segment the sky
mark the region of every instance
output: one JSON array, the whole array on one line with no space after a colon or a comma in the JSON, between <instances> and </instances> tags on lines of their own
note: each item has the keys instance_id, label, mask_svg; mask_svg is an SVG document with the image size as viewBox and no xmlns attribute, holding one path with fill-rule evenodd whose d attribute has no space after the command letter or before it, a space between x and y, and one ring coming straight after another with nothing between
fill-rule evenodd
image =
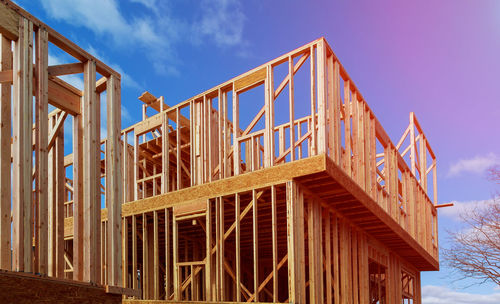
<instances>
[{"instance_id":1,"label":"sky","mask_svg":"<svg viewBox=\"0 0 500 304\"><path fill-rule=\"evenodd\" d=\"M126 127L141 119L141 102L136 99L145 90L165 98L167 104L173 105L311 41L324 36L392 140L396 143L409 123L409 112L415 112L438 159L438 203L455 202L455 207L439 210L439 234L441 247L447 245L447 231L463 228L458 216L459 212L491 199L500 186L488 181L485 174L486 168L500 163L500 76L500 1L445 0L437 1L314 1L208 0L162 1L158 0L87 0L83 1L49 0L40 1L16 0L19 5L121 73L122 77L122 125ZM422 273L423 303L500 303L500 289L491 284L473 285L474 281L458 281L451 271L441 264L441 271ZM68 58L56 53L49 60L51 64L71 62ZM82 84L81 78L70 76L65 79L78 86Z\"/></svg>"}]
</instances>

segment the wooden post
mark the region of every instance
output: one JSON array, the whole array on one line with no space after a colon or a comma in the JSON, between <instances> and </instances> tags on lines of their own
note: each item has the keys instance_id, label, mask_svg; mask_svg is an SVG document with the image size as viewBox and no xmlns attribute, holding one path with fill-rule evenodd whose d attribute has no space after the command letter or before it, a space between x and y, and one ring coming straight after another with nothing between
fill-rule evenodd
<instances>
[{"instance_id":1,"label":"wooden post","mask_svg":"<svg viewBox=\"0 0 500 304\"><path fill-rule=\"evenodd\" d=\"M351 145L351 111L350 81L346 80L344 83L344 121L345 133L344 131L345 137L345 170L348 176L352 176L352 169L351 171L352 166Z\"/></svg>"},{"instance_id":2,"label":"wooden post","mask_svg":"<svg viewBox=\"0 0 500 304\"><path fill-rule=\"evenodd\" d=\"M274 148L274 98L275 100L274 91L274 78L273 69L272 65L268 65L266 68L265 91L265 130L264 149L265 147L264 156L264 167L270 167L274 165L274 157L275 153ZM235 110L233 107L233 114Z\"/></svg>"},{"instance_id":3,"label":"wooden post","mask_svg":"<svg viewBox=\"0 0 500 304\"><path fill-rule=\"evenodd\" d=\"M341 123L340 125L341 117L341 107L340 84L340 78L339 65L338 61L334 61L333 84L334 88L333 91L333 95L334 120L333 124L334 126L333 130L334 136L334 148L335 160L337 165L341 165Z\"/></svg>"},{"instance_id":4,"label":"wooden post","mask_svg":"<svg viewBox=\"0 0 500 304\"><path fill-rule=\"evenodd\" d=\"M138 277L137 258L137 224L136 215L132 215L132 288L135 290L139 289L138 288Z\"/></svg>"},{"instance_id":5,"label":"wooden post","mask_svg":"<svg viewBox=\"0 0 500 304\"><path fill-rule=\"evenodd\" d=\"M310 86L311 118L310 130L311 132L311 142L310 147L309 156L313 156L317 154L317 143L316 136L317 138L316 125L316 77L315 73L316 61L315 49L313 45L310 48L310 76L311 80L310 82L311 88Z\"/></svg>"},{"instance_id":6,"label":"wooden post","mask_svg":"<svg viewBox=\"0 0 500 304\"><path fill-rule=\"evenodd\" d=\"M333 258L334 280L334 296L333 294L334 303L340 303L340 284L339 279L340 275L339 258L339 241L338 224L337 215L333 213L333 218L331 224L333 239L332 237L333 249Z\"/></svg>"},{"instance_id":7,"label":"wooden post","mask_svg":"<svg viewBox=\"0 0 500 304\"><path fill-rule=\"evenodd\" d=\"M326 73L326 51L325 40L321 38L321 40L317 45L317 90L318 112L318 131L317 148L318 154L327 153L327 137L326 128L327 115L326 107L327 101L326 99L327 95L326 88L327 90Z\"/></svg>"},{"instance_id":8,"label":"wooden post","mask_svg":"<svg viewBox=\"0 0 500 304\"><path fill-rule=\"evenodd\" d=\"M181 125L180 118L180 110L178 107L176 110L176 155L177 157L176 162L177 166L176 170L177 176L176 184L177 186L177 190L181 189L182 187L181 160L182 162L181 153L182 153L181 148L181 136L180 132L181 128L180 123Z\"/></svg>"},{"instance_id":9,"label":"wooden post","mask_svg":"<svg viewBox=\"0 0 500 304\"><path fill-rule=\"evenodd\" d=\"M253 238L253 260L254 282L254 291L255 295L254 298L255 302L259 302L259 293L258 289L259 285L259 261L258 238L258 200L256 196L256 190L254 189L252 190L253 210L253 234L252 232Z\"/></svg>"},{"instance_id":10,"label":"wooden post","mask_svg":"<svg viewBox=\"0 0 500 304\"><path fill-rule=\"evenodd\" d=\"M98 122L100 118L98 115L99 105L95 92L96 80L96 63L90 59L84 65L84 93L82 107L83 127L83 196L84 224L83 243L84 253L83 280L90 282L99 283L100 279L100 199L100 175L97 170L97 166L100 162L100 144Z\"/></svg>"},{"instance_id":11,"label":"wooden post","mask_svg":"<svg viewBox=\"0 0 500 304\"><path fill-rule=\"evenodd\" d=\"M330 217L329 210L324 210L323 214L325 225L325 257L324 255L325 261L325 270L326 286L325 284L326 290L326 304L332 304L332 279L331 264L332 260L331 253L331 234Z\"/></svg>"},{"instance_id":12,"label":"wooden post","mask_svg":"<svg viewBox=\"0 0 500 304\"><path fill-rule=\"evenodd\" d=\"M83 224L84 208L84 198L83 193L84 189L83 184L83 119L82 115L75 115L73 118L73 194L73 272L73 280L83 281L84 262L83 259L84 229Z\"/></svg>"},{"instance_id":13,"label":"wooden post","mask_svg":"<svg viewBox=\"0 0 500 304\"><path fill-rule=\"evenodd\" d=\"M322 232L321 223L321 207L320 202L310 198L307 202L308 210L308 239L309 255L308 253L309 261L309 277L310 303L323 303L322 262L322 241L321 230Z\"/></svg>"},{"instance_id":14,"label":"wooden post","mask_svg":"<svg viewBox=\"0 0 500 304\"><path fill-rule=\"evenodd\" d=\"M239 136L239 100L238 93L234 89L235 87L233 83L233 109L232 107L233 113L233 150L234 168L233 168L235 176L240 174L240 146L238 138Z\"/></svg>"},{"instance_id":15,"label":"wooden post","mask_svg":"<svg viewBox=\"0 0 500 304\"><path fill-rule=\"evenodd\" d=\"M206 301L212 301L211 286L211 280L212 272L211 268L212 264L212 232L211 227L212 229L211 216L211 208L210 199L207 199L206 216L206 247L205 268L206 272L205 273L205 279Z\"/></svg>"},{"instance_id":16,"label":"wooden post","mask_svg":"<svg viewBox=\"0 0 500 304\"><path fill-rule=\"evenodd\" d=\"M272 251L273 261L272 265L273 269L273 302L276 303L278 302L278 273L277 262L278 256L277 223L276 197L276 186L272 185L271 188L271 205L272 227Z\"/></svg>"},{"instance_id":17,"label":"wooden post","mask_svg":"<svg viewBox=\"0 0 500 304\"><path fill-rule=\"evenodd\" d=\"M122 149L120 149L121 125L120 81L116 76L112 75L107 79L107 132L105 168L106 168L106 204L108 212L107 231L108 248L107 260L107 273L108 285L115 286L122 286L122 259L117 253L122 251L121 244L122 223L121 218L121 206L123 202L122 153ZM96 207L100 213L100 206L96 206Z\"/></svg>"},{"instance_id":18,"label":"wooden post","mask_svg":"<svg viewBox=\"0 0 500 304\"><path fill-rule=\"evenodd\" d=\"M57 181L56 167L55 148L49 149L48 158L48 178L49 182L48 195L48 242L48 276L56 277L55 268L55 263L56 259L55 257L57 250L56 242L55 239L56 235L55 226L55 210L57 193L56 189ZM55 117L50 117L50 127L51 131L53 130Z\"/></svg>"},{"instance_id":19,"label":"wooden post","mask_svg":"<svg viewBox=\"0 0 500 304\"><path fill-rule=\"evenodd\" d=\"M240 236L240 195L237 193L235 196L235 238L236 272L236 298L237 302L241 302L241 262L240 241L241 243Z\"/></svg>"},{"instance_id":20,"label":"wooden post","mask_svg":"<svg viewBox=\"0 0 500 304\"><path fill-rule=\"evenodd\" d=\"M54 159L53 163L55 176L55 182L54 189L55 195L53 203L53 224L55 225L54 230L54 241L55 241L53 249L55 251L54 258L54 265L55 267L53 275L59 278L64 278L64 218L65 186L66 181L65 179L64 156L64 131L62 126L58 133L53 149L53 155Z\"/></svg>"},{"instance_id":21,"label":"wooden post","mask_svg":"<svg viewBox=\"0 0 500 304\"><path fill-rule=\"evenodd\" d=\"M416 177L416 152L415 133L414 113L410 111L410 126L409 124L410 132L410 144L411 148L410 153L410 162L411 170L412 174Z\"/></svg>"},{"instance_id":22,"label":"wooden post","mask_svg":"<svg viewBox=\"0 0 500 304\"><path fill-rule=\"evenodd\" d=\"M20 18L19 29L19 39L14 43L13 66L13 162L12 168L13 174L12 202L13 212L13 250L12 254L14 271L32 272L32 191L32 124L33 98L32 100L33 70L32 50L33 44L33 24L25 18Z\"/></svg>"},{"instance_id":23,"label":"wooden post","mask_svg":"<svg viewBox=\"0 0 500 304\"><path fill-rule=\"evenodd\" d=\"M8 83L0 83L0 144L2 148L0 150L0 237L0 268L6 270L12 270L11 257L11 148L11 85ZM0 34L0 71L12 70L12 62L11 41L4 36Z\"/></svg>"},{"instance_id":24,"label":"wooden post","mask_svg":"<svg viewBox=\"0 0 500 304\"><path fill-rule=\"evenodd\" d=\"M295 182L291 181L286 183L287 222L287 244L288 258L289 302L292 303L306 303L305 268L304 241L303 218L303 197L298 192L297 186Z\"/></svg>"},{"instance_id":25,"label":"wooden post","mask_svg":"<svg viewBox=\"0 0 500 304\"><path fill-rule=\"evenodd\" d=\"M153 211L153 249L154 253L153 260L154 258L153 265L153 282L149 282L154 285L153 288L154 299L159 301L159 246L158 223L158 213L157 211Z\"/></svg>"},{"instance_id":26,"label":"wooden post","mask_svg":"<svg viewBox=\"0 0 500 304\"><path fill-rule=\"evenodd\" d=\"M295 161L295 132L294 119L295 121L294 110L294 69L293 60L290 55L288 59L289 79L289 121L290 143L290 161ZM274 137L274 130L272 134ZM299 138L300 136L302 134L299 134Z\"/></svg>"},{"instance_id":27,"label":"wooden post","mask_svg":"<svg viewBox=\"0 0 500 304\"><path fill-rule=\"evenodd\" d=\"M433 202L435 206L438 204L437 179L437 165L435 157L433 160L432 176L433 178Z\"/></svg>"},{"instance_id":28,"label":"wooden post","mask_svg":"<svg viewBox=\"0 0 500 304\"><path fill-rule=\"evenodd\" d=\"M225 274L224 266L225 264L225 258L224 253L225 255L224 240L224 201L222 197L219 197L218 200L219 215L218 222L219 227L218 228L219 234L218 243L219 247L218 251L219 261L219 279L220 295L219 299L224 302L225 298L225 280L224 282Z\"/></svg>"},{"instance_id":29,"label":"wooden post","mask_svg":"<svg viewBox=\"0 0 500 304\"><path fill-rule=\"evenodd\" d=\"M151 286L150 285L152 282L149 281L150 272L149 265L149 256L148 252L149 246L149 238L148 223L147 216L144 212L142 215L142 246L143 244L142 253L143 256L142 261L141 284L143 295L143 299L150 299L150 295L149 291Z\"/></svg>"},{"instance_id":30,"label":"wooden post","mask_svg":"<svg viewBox=\"0 0 500 304\"><path fill-rule=\"evenodd\" d=\"M165 273L166 271L165 280L165 299L168 300L170 295L171 295L171 290L170 286L172 281L170 267L171 269L171 261L170 252L172 248L171 249L170 242L170 209L166 208L165 209L165 263Z\"/></svg>"},{"instance_id":31,"label":"wooden post","mask_svg":"<svg viewBox=\"0 0 500 304\"><path fill-rule=\"evenodd\" d=\"M129 249L128 234L128 219L127 217L123 217L122 232L122 275L123 285L121 285L125 288L130 288L129 284L128 275L128 266L129 262L128 257L129 257L128 253Z\"/></svg>"},{"instance_id":32,"label":"wooden post","mask_svg":"<svg viewBox=\"0 0 500 304\"><path fill-rule=\"evenodd\" d=\"M35 118L35 132L36 136L35 163L36 168L35 195L37 210L37 224L36 228L37 232L36 257L37 266L35 271L41 274L47 274L48 244L48 230L47 226L48 216L47 212L48 190L48 116L48 74L47 70L48 64L48 34L46 30L39 28L36 37L36 72L37 80L36 95Z\"/></svg>"},{"instance_id":33,"label":"wooden post","mask_svg":"<svg viewBox=\"0 0 500 304\"><path fill-rule=\"evenodd\" d=\"M173 223L173 229L172 227L173 235L173 291L174 297L172 298L176 301L180 300L179 295L180 291L179 290L179 266L177 265L178 261L178 225L174 214Z\"/></svg>"},{"instance_id":34,"label":"wooden post","mask_svg":"<svg viewBox=\"0 0 500 304\"><path fill-rule=\"evenodd\" d=\"M162 113L162 161L161 190L162 193L166 193L170 190L169 175L169 147L169 138L168 121L169 119L166 113Z\"/></svg>"}]
</instances>

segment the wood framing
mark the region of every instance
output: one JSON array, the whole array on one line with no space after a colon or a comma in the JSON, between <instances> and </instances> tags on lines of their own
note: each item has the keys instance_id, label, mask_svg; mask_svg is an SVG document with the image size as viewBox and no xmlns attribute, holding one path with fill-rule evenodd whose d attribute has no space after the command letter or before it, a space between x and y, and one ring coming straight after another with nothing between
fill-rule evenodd
<instances>
[{"instance_id":1,"label":"wood framing","mask_svg":"<svg viewBox=\"0 0 500 304\"><path fill-rule=\"evenodd\" d=\"M119 74L11 2L0 0L0 144L0 269L11 271L41 273L52 280L83 281L80 290L96 284L100 290L128 295L123 304L137 301L253 303L421 303L420 271L439 270L436 157L414 112L400 140L394 144L324 38L320 38L175 105L167 105L163 96L157 97L146 91L140 97L143 120L121 130L121 87ZM75 58L74 62L48 67L49 43ZM64 82L59 75L83 74L83 91ZM265 94L248 105L247 92L260 89ZM100 113L103 102L106 107L105 119ZM72 122L72 130L65 130L65 122ZM48 114L48 104L58 108ZM108 130L101 139L101 128Z\"/></svg>"},{"instance_id":2,"label":"wood framing","mask_svg":"<svg viewBox=\"0 0 500 304\"><path fill-rule=\"evenodd\" d=\"M122 286L122 260L120 255L108 255L109 282L101 282L100 236L101 216L101 177L103 166L107 163L108 171L106 196L111 228L107 230L110 250L121 252L122 230L121 207L123 196L120 85L120 75L88 53L10 1L2 0L0 4L0 78L1 82L0 139L2 146L0 154L0 165L2 169L0 192L0 269L39 273L53 277L108 284L115 286ZM100 120L99 107L100 93L107 92L108 118L103 121L108 129L108 142L105 161L101 161ZM78 62L48 67L49 43L75 58ZM80 91L56 76L84 73L84 90ZM66 140L73 141L71 163L66 162L64 144ZM73 120L73 136L64 131L65 120ZM76 242L65 240L65 234L70 230ZM48 104L58 108L48 114ZM96 81L97 72L105 77ZM66 228L69 223L75 227Z\"/></svg>"}]
</instances>

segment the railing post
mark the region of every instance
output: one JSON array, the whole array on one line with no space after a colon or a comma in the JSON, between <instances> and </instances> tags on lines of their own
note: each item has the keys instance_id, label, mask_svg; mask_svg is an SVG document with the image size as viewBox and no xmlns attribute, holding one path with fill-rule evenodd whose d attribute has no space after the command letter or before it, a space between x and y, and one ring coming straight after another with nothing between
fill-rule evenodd
<instances>
[{"instance_id":1,"label":"railing post","mask_svg":"<svg viewBox=\"0 0 500 304\"><path fill-rule=\"evenodd\" d=\"M162 193L167 193L170 189L169 174L170 170L169 167L170 163L169 158L169 150L170 150L168 122L169 119L166 112L163 112L162 117L162 161L161 190Z\"/></svg>"},{"instance_id":2,"label":"railing post","mask_svg":"<svg viewBox=\"0 0 500 304\"><path fill-rule=\"evenodd\" d=\"M426 143L426 139L423 133L421 133L420 136L419 148L420 164L420 182L422 187L427 194L427 172L426 174L427 168L427 154Z\"/></svg>"},{"instance_id":3,"label":"railing post","mask_svg":"<svg viewBox=\"0 0 500 304\"><path fill-rule=\"evenodd\" d=\"M412 111L410 114L410 127L409 125L410 131L410 144L411 148L410 155L411 171L415 178L416 176L416 149L415 144L416 146L415 139L415 131L414 114Z\"/></svg>"},{"instance_id":4,"label":"railing post","mask_svg":"<svg viewBox=\"0 0 500 304\"><path fill-rule=\"evenodd\" d=\"M341 107L340 84L340 78L339 65L338 61L335 61L333 68L334 69L333 74L333 126L332 133L334 133L333 137L334 141L332 144L334 149L334 158L337 165L341 166L341 130L340 125L341 127L340 121ZM333 61L333 54L332 59Z\"/></svg>"},{"instance_id":5,"label":"railing post","mask_svg":"<svg viewBox=\"0 0 500 304\"><path fill-rule=\"evenodd\" d=\"M434 205L436 205L438 204L437 187L437 163L435 157L433 160L433 174L432 172L433 178L433 199Z\"/></svg>"},{"instance_id":6,"label":"railing post","mask_svg":"<svg viewBox=\"0 0 500 304\"><path fill-rule=\"evenodd\" d=\"M311 117L310 115L311 123L310 125L311 135L309 156L313 156L317 154L317 146L316 139L317 135L316 130L316 72L315 74L316 66L316 60L315 49L314 45L311 45L310 50L310 80L311 78L310 87L310 91L311 113Z\"/></svg>"},{"instance_id":7,"label":"railing post","mask_svg":"<svg viewBox=\"0 0 500 304\"><path fill-rule=\"evenodd\" d=\"M234 170L234 174L235 176L240 174L240 147L238 138L239 136L239 99L238 94L235 90L234 91L235 87L233 82L233 148Z\"/></svg>"},{"instance_id":8,"label":"railing post","mask_svg":"<svg viewBox=\"0 0 500 304\"><path fill-rule=\"evenodd\" d=\"M294 111L294 70L293 59L290 55L288 59L289 75L289 85L288 83L289 89L289 124L290 144L290 161L295 161L295 140ZM299 136L300 138L300 133Z\"/></svg>"},{"instance_id":9,"label":"railing post","mask_svg":"<svg viewBox=\"0 0 500 304\"><path fill-rule=\"evenodd\" d=\"M326 114L327 113L326 108L327 87L326 78L326 53L325 40L321 39L317 45L317 83L318 117L318 154L327 153L327 129L326 123L327 119Z\"/></svg>"},{"instance_id":10,"label":"railing post","mask_svg":"<svg viewBox=\"0 0 500 304\"><path fill-rule=\"evenodd\" d=\"M264 145L264 167L270 167L274 165L274 157L275 153L274 148L274 80L273 69L272 65L268 65L266 68L267 77L266 75L264 86L265 84L265 122Z\"/></svg>"}]
</instances>

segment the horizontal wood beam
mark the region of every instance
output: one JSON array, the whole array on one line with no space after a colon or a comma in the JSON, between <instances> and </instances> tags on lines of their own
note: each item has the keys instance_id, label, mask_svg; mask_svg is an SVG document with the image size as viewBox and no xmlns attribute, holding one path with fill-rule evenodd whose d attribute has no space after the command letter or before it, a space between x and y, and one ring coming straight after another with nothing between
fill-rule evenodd
<instances>
[{"instance_id":1,"label":"horizontal wood beam","mask_svg":"<svg viewBox=\"0 0 500 304\"><path fill-rule=\"evenodd\" d=\"M107 78L105 77L101 77L96 83L96 91L97 93L101 93L105 91L107 87Z\"/></svg>"},{"instance_id":2,"label":"horizontal wood beam","mask_svg":"<svg viewBox=\"0 0 500 304\"><path fill-rule=\"evenodd\" d=\"M61 80L57 78L50 78L48 84L48 94L49 104L50 104L70 114L75 115L79 115L81 112L81 107L80 107L82 95L80 91L71 89L68 84Z\"/></svg>"},{"instance_id":3,"label":"horizontal wood beam","mask_svg":"<svg viewBox=\"0 0 500 304\"><path fill-rule=\"evenodd\" d=\"M83 73L83 63L79 62L77 63L73 63L57 65L49 66L48 68L48 72L49 76L57 76L74 74Z\"/></svg>"},{"instance_id":4,"label":"horizontal wood beam","mask_svg":"<svg viewBox=\"0 0 500 304\"><path fill-rule=\"evenodd\" d=\"M236 192L241 192L253 189L257 185L262 187L288 181L296 177L325 171L325 154L312 157L289 163L256 171L251 174L247 174L235 176L221 180L218 180L208 184L204 184L183 189L176 191L122 204L122 216L128 216L145 212L162 209L176 205L182 202L208 197L221 196L232 194Z\"/></svg>"},{"instance_id":5,"label":"horizontal wood beam","mask_svg":"<svg viewBox=\"0 0 500 304\"><path fill-rule=\"evenodd\" d=\"M0 3L0 33L10 40L17 40L19 33L19 28L18 30L19 22L19 15L12 10L7 7L4 3Z\"/></svg>"},{"instance_id":6,"label":"horizontal wood beam","mask_svg":"<svg viewBox=\"0 0 500 304\"><path fill-rule=\"evenodd\" d=\"M80 91L62 80L54 77L49 79L48 86L48 93L49 103L54 106L73 115L80 114L80 99L82 95ZM12 84L13 78L12 70L8 70L6 71L0 71L0 83L8 83Z\"/></svg>"}]
</instances>

